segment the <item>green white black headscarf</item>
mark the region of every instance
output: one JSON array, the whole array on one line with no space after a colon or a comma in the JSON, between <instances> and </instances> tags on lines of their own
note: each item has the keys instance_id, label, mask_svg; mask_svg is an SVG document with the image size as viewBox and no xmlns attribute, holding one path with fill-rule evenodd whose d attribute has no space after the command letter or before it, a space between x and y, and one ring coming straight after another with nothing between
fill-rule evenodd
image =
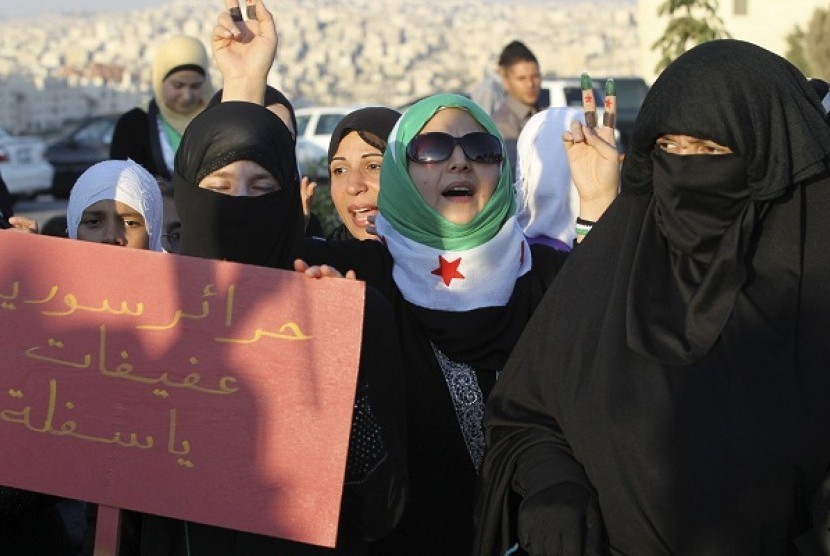
<instances>
[{"instance_id":1,"label":"green white black headscarf","mask_svg":"<svg viewBox=\"0 0 830 556\"><path fill-rule=\"evenodd\" d=\"M452 94L440 94L421 100L406 111L390 134L388 147L383 160L376 226L394 259L393 276L405 299L419 306L443 310L464 311L482 307L505 305L509 299L517 279L531 268L530 252L515 218L516 202L509 164L506 156L501 164L499 180L491 197L483 209L471 222L461 225L450 222L425 202L409 175L406 148L408 144L440 109L459 108L466 111L491 134L501 137L494 123L482 109L465 97Z\"/></svg>"}]
</instances>

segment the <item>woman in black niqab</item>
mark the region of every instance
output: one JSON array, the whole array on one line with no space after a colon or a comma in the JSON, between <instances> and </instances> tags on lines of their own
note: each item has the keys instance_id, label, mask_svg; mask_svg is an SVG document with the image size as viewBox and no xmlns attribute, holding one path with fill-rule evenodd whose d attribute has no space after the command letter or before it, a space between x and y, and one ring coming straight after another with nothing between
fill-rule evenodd
<instances>
[{"instance_id":1,"label":"woman in black niqab","mask_svg":"<svg viewBox=\"0 0 830 556\"><path fill-rule=\"evenodd\" d=\"M291 270L295 259L303 255L304 230L293 138L284 123L264 106L246 102L224 102L203 112L188 126L176 155L173 183L176 207L181 220L182 255L186 255ZM367 286L363 314L359 369L336 549L330 549L238 531L143 514L131 548L133 553L156 556L215 555L220 556L366 554L370 542L387 534L402 516L407 490L405 458L401 353L392 308L380 294ZM280 189L257 196L234 196L198 186L205 177L238 161L253 161L275 177Z\"/></svg>"},{"instance_id":2,"label":"woman in black niqab","mask_svg":"<svg viewBox=\"0 0 830 556\"><path fill-rule=\"evenodd\" d=\"M261 106L245 102L227 102L211 108L192 121L193 130L185 135L177 153L173 180L176 208L181 220L181 254L292 270L294 259L301 255L304 227L299 191L299 180L293 140L287 127L274 115ZM280 190L258 197L224 195L198 187L203 178L227 165L240 160L249 160L257 163L273 175L280 185Z\"/></svg>"},{"instance_id":3,"label":"woman in black niqab","mask_svg":"<svg viewBox=\"0 0 830 556\"><path fill-rule=\"evenodd\" d=\"M578 553L748 555L789 553L798 539L812 541L811 505L830 461L830 345L825 338L830 326L830 169L830 134L820 102L802 74L782 58L749 43L725 39L698 46L681 56L658 78L642 106L622 174L622 193L570 259L527 327L489 401L485 420L489 449L482 472L476 554L501 554L516 541L533 554L556 554L570 546ZM706 139L731 148L732 154L679 156L662 151L655 142L667 133Z\"/></svg>"}]
</instances>

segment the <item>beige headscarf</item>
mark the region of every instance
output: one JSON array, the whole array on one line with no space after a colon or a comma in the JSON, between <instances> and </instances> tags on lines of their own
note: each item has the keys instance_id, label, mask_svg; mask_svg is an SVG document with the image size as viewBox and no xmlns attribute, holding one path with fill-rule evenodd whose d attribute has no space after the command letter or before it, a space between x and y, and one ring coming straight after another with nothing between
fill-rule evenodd
<instances>
[{"instance_id":1,"label":"beige headscarf","mask_svg":"<svg viewBox=\"0 0 830 556\"><path fill-rule=\"evenodd\" d=\"M181 134L185 129L191 120L205 108L213 94L213 89L210 78L208 54L202 42L191 36L179 35L171 38L161 45L155 53L153 61L151 79L154 97L159 110L167 123ZM202 100L199 108L191 114L187 115L178 114L167 107L163 100L163 81L172 70L181 66L198 66L204 70L205 81L202 90Z\"/></svg>"}]
</instances>

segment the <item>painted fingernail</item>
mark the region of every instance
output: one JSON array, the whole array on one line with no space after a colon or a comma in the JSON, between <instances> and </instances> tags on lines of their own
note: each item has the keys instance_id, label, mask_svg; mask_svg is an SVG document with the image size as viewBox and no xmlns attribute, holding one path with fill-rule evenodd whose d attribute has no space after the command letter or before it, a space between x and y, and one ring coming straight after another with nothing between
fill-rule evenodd
<instances>
[{"instance_id":1,"label":"painted fingernail","mask_svg":"<svg viewBox=\"0 0 830 556\"><path fill-rule=\"evenodd\" d=\"M590 128L595 128L597 125L596 104L593 92L593 86L590 77L587 73L582 73L580 81L582 93L582 98L585 115L586 126Z\"/></svg>"},{"instance_id":2,"label":"painted fingernail","mask_svg":"<svg viewBox=\"0 0 830 556\"><path fill-rule=\"evenodd\" d=\"M617 111L616 88L614 80L610 78L606 80L605 87L605 95L603 121L603 126L610 127L615 127Z\"/></svg>"}]
</instances>

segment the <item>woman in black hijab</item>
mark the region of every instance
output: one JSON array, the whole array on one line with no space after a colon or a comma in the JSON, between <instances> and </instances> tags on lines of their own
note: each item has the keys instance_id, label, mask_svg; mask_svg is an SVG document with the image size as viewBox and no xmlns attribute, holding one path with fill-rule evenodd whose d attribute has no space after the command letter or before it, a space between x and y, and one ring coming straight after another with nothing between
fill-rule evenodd
<instances>
[{"instance_id":1,"label":"woman in black hijab","mask_svg":"<svg viewBox=\"0 0 830 556\"><path fill-rule=\"evenodd\" d=\"M332 134L328 151L328 162L331 198L342 223L329 235L329 239L338 240L357 239L362 240L378 238L368 232L367 227L371 225L369 217L377 215L377 202L380 185L380 169L389 134L400 117L400 113L387 107L366 107L354 111L344 117L338 124Z\"/></svg>"},{"instance_id":2,"label":"woman in black hijab","mask_svg":"<svg viewBox=\"0 0 830 556\"><path fill-rule=\"evenodd\" d=\"M262 106L245 102L225 102L206 111L191 122L178 149L173 180L176 206L181 220L181 254L291 270L294 260L303 254L303 221L293 140L284 122ZM370 541L386 535L401 516L406 495L402 380L398 373L402 363L390 305L371 288L367 288L357 397L355 403L337 548L332 550L246 533L152 516L143 516L141 535L141 555L183 555L187 545L192 555L316 554L365 554Z\"/></svg>"},{"instance_id":3,"label":"woman in black hijab","mask_svg":"<svg viewBox=\"0 0 830 556\"><path fill-rule=\"evenodd\" d=\"M570 259L526 329L488 403L485 420L489 450L483 468L483 490L479 499L477 554L502 554L517 541L532 554L685 554L728 555L787 554L794 538L811 535L811 503L830 461L830 347L825 336L830 328L830 218L830 130L823 119L824 111L804 76L786 60L749 43L724 39L698 46L677 59L657 80L643 104L622 174L622 193ZM690 148L702 156L677 156Z\"/></svg>"}]
</instances>

